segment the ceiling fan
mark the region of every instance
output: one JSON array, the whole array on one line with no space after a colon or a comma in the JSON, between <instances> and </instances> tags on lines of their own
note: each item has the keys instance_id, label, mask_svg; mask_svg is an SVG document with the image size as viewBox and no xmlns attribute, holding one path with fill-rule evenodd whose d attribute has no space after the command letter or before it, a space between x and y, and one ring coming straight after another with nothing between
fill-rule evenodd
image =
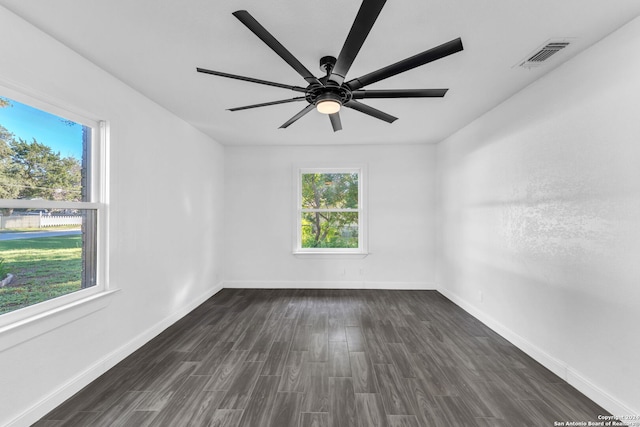
<instances>
[{"instance_id":1,"label":"ceiling fan","mask_svg":"<svg viewBox=\"0 0 640 427\"><path fill-rule=\"evenodd\" d=\"M391 98L443 97L448 89L406 89L364 90L363 87L442 58L463 50L462 41L458 38L362 76L345 82L345 77L387 0L364 0L359 10L338 58L327 56L320 59L320 68L327 74L323 77L317 78L279 42L248 12L244 10L237 11L232 14L266 44L306 80L307 87L294 86L201 68L197 68L198 72L293 90L305 95L287 99L233 108L228 111L237 111L286 103L306 101L308 105L279 127L286 128L315 108L318 112L329 115L334 132L342 129L339 111L341 107L346 107L390 123L394 122L398 118L358 101L359 99Z\"/></svg>"}]
</instances>

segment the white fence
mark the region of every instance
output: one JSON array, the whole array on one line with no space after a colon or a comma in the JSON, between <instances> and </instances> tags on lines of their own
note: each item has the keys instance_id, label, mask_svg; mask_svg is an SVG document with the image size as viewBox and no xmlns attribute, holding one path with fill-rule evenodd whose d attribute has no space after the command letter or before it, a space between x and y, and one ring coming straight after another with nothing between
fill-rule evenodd
<instances>
[{"instance_id":1,"label":"white fence","mask_svg":"<svg viewBox=\"0 0 640 427\"><path fill-rule=\"evenodd\" d=\"M40 227L47 227L67 225L78 225L78 226L82 225L82 221L83 217L81 216L40 216Z\"/></svg>"},{"instance_id":2,"label":"white fence","mask_svg":"<svg viewBox=\"0 0 640 427\"><path fill-rule=\"evenodd\" d=\"M0 216L0 229L32 228L39 228L59 226L77 225L81 227L83 216L61 216L17 215L13 216Z\"/></svg>"}]
</instances>

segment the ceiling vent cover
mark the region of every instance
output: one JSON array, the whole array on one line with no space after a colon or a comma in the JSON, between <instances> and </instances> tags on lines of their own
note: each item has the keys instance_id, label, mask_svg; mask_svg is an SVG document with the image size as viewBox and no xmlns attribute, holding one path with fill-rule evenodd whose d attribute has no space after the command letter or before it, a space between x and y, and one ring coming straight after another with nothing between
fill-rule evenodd
<instances>
[{"instance_id":1,"label":"ceiling vent cover","mask_svg":"<svg viewBox=\"0 0 640 427\"><path fill-rule=\"evenodd\" d=\"M541 66L551 57L567 47L572 42L564 37L563 39L553 39L548 41L541 47L537 49L531 54L527 55L526 59L522 61L518 64L520 67L529 68Z\"/></svg>"}]
</instances>

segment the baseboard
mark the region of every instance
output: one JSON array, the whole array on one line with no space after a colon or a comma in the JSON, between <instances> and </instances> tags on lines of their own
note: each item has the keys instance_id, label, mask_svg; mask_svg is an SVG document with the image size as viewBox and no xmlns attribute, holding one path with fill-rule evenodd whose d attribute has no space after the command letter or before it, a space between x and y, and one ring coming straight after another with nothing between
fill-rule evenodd
<instances>
[{"instance_id":1,"label":"baseboard","mask_svg":"<svg viewBox=\"0 0 640 427\"><path fill-rule=\"evenodd\" d=\"M593 401L615 416L638 414L638 408L634 411L630 406L625 404L606 391L597 386L586 377L566 363L554 357L493 318L478 308L447 289L439 288L439 292L460 307L510 342L535 360L560 377Z\"/></svg>"},{"instance_id":2,"label":"baseboard","mask_svg":"<svg viewBox=\"0 0 640 427\"><path fill-rule=\"evenodd\" d=\"M91 366L35 404L8 423L6 427L17 427L30 426L100 376L169 327L217 293L223 288L222 283L204 293L185 306L160 321L131 340L96 362Z\"/></svg>"},{"instance_id":3,"label":"baseboard","mask_svg":"<svg viewBox=\"0 0 640 427\"><path fill-rule=\"evenodd\" d=\"M383 281L379 282L371 281L226 281L222 284L224 288L273 289L361 289L384 290L436 290L435 284L424 282L391 282Z\"/></svg>"}]
</instances>

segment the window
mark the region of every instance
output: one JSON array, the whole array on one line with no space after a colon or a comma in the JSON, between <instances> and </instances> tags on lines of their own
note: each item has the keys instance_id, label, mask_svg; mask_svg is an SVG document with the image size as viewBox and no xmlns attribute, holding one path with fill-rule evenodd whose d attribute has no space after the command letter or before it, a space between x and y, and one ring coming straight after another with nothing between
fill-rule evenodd
<instances>
[{"instance_id":1,"label":"window","mask_svg":"<svg viewBox=\"0 0 640 427\"><path fill-rule=\"evenodd\" d=\"M102 237L100 226L104 220L103 195L103 158L105 126L98 122L0 87L0 281L0 325L8 318L18 320L94 294L105 288L99 279L102 266L97 262L102 252L99 241Z\"/></svg>"},{"instance_id":2,"label":"window","mask_svg":"<svg viewBox=\"0 0 640 427\"><path fill-rule=\"evenodd\" d=\"M366 236L363 183L364 178L363 168L298 168L297 182L296 213L296 232L295 253L349 253L362 254L366 253Z\"/></svg>"}]
</instances>

